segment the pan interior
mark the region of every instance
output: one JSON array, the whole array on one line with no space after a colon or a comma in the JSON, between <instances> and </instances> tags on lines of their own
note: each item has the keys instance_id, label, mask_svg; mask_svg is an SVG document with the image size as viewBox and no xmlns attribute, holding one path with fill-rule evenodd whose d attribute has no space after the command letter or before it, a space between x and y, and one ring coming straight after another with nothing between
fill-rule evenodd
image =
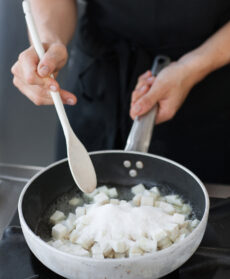
<instances>
[{"instance_id":1,"label":"pan interior","mask_svg":"<svg viewBox=\"0 0 230 279\"><path fill-rule=\"evenodd\" d=\"M191 204L194 216L200 220L202 219L206 206L204 193L198 181L191 175L183 169L176 165L164 160L147 155L123 152L101 152L103 153L91 154L91 157L96 170L98 181L98 186L105 185L117 188L120 199L131 199L130 187L142 182L148 189L157 185L163 194L174 193L178 194L187 202ZM66 213L73 211L73 207L69 207L68 200L74 196L81 196L81 192L76 186L73 180L66 160L50 167L44 172L31 182L24 195L22 203L22 210L25 221L32 231L45 240L49 240L51 227L48 221L50 215L57 209L64 211ZM137 177L131 177L128 173L132 167L137 170ZM144 166L143 169L136 169L136 161L142 161ZM131 168L125 168L123 164L125 160L131 161Z\"/></svg>"}]
</instances>

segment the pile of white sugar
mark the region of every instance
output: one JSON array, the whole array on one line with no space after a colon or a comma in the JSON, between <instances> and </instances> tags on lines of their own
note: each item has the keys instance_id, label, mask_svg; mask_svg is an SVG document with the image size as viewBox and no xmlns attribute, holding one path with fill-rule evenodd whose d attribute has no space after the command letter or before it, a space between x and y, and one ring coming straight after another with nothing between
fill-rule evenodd
<instances>
[{"instance_id":1,"label":"pile of white sugar","mask_svg":"<svg viewBox=\"0 0 230 279\"><path fill-rule=\"evenodd\" d=\"M152 253L167 248L176 242L181 241L200 223L197 219L189 220L188 218L191 212L191 207L183 202L177 195L172 195L162 196L158 188L154 187L149 190L145 189L144 185L140 184L133 187L131 190L134 195L133 199L130 201L121 200L117 199L118 194L115 188L109 188L105 186L99 187L93 193L84 196L89 203L84 203L82 199L75 197L69 201L70 205L76 207L75 214L71 213L66 217L63 212L57 210L49 219L54 225L52 228L52 238L49 244L61 250L72 254L97 258L118 258L138 256L148 253ZM83 206L76 206L81 204Z\"/></svg>"}]
</instances>

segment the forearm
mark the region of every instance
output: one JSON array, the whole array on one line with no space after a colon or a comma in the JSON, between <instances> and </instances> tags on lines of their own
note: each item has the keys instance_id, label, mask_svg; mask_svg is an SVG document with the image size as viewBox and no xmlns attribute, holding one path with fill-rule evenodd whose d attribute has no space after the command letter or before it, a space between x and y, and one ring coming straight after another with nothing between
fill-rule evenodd
<instances>
[{"instance_id":1,"label":"forearm","mask_svg":"<svg viewBox=\"0 0 230 279\"><path fill-rule=\"evenodd\" d=\"M43 43L63 42L66 46L72 38L76 27L77 15L77 6L75 0L30 0L31 7L35 20L38 30L40 37Z\"/></svg>"},{"instance_id":2,"label":"forearm","mask_svg":"<svg viewBox=\"0 0 230 279\"><path fill-rule=\"evenodd\" d=\"M201 80L207 75L213 71L229 63L230 63L230 22L227 23L211 37L199 47L180 58L178 62L186 68L191 75L191 79L194 84Z\"/></svg>"}]
</instances>

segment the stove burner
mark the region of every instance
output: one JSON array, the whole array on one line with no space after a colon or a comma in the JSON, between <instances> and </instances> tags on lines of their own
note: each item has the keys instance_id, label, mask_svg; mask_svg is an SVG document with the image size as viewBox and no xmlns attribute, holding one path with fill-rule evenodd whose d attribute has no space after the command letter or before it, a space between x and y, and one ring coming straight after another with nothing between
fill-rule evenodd
<instances>
[{"instance_id":1,"label":"stove burner","mask_svg":"<svg viewBox=\"0 0 230 279\"><path fill-rule=\"evenodd\" d=\"M195 253L184 265L174 272L161 279L230 279L230 199L211 199L211 204L209 220L205 235L201 245ZM36 258L30 251L25 241L20 227L13 225L18 222L17 217L15 217L12 223L5 231L2 239L0 242L0 279L64 279L63 277L59 276L48 269L36 259Z\"/></svg>"}]
</instances>

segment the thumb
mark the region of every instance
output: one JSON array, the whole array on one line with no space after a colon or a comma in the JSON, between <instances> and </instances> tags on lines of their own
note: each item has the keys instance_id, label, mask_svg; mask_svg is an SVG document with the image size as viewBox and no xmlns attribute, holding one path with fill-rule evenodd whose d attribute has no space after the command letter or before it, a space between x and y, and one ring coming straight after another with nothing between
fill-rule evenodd
<instances>
[{"instance_id":1,"label":"thumb","mask_svg":"<svg viewBox=\"0 0 230 279\"><path fill-rule=\"evenodd\" d=\"M42 77L50 76L49 75L60 70L65 64L68 56L66 46L60 43L55 43L50 46L41 60L38 65L37 73Z\"/></svg>"}]
</instances>

